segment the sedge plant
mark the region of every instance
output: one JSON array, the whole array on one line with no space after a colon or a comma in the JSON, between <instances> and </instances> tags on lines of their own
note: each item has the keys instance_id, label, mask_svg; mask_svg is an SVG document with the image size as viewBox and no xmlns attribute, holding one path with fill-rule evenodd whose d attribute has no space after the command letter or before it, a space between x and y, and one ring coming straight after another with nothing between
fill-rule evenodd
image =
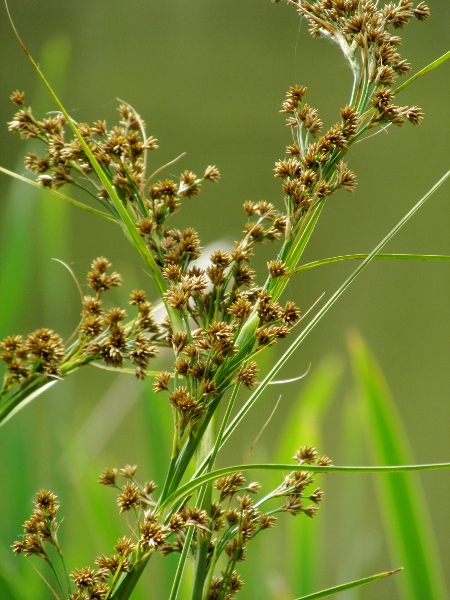
<instances>
[{"instance_id":1,"label":"sedge plant","mask_svg":"<svg viewBox=\"0 0 450 600\"><path fill-rule=\"evenodd\" d=\"M59 502L52 490L37 491L32 516L24 523L22 536L13 544L13 552L45 560L56 578L48 587L59 600L128 600L153 554L180 555L169 598L176 600L186 564L193 563L192 600L232 600L244 585L238 567L251 551L250 542L261 533L266 537L284 513L313 519L324 496L314 479L323 472L384 472L448 468L450 464L364 467L337 467L304 439L291 463L235 465L217 469L216 460L223 446L304 339L368 263L374 259L449 259L443 256L381 254L382 248L450 175L446 173L369 254L346 255L301 265L302 257L326 203L333 194L356 191L356 177L346 161L355 143L385 128L420 125L424 114L418 106L398 106L395 96L416 79L445 61L447 54L399 86L396 82L412 68L397 52L402 39L396 34L414 18L424 22L429 14L428 6L403 0L383 6L369 0L319 0L313 4L300 0L287 0L294 17L306 20L311 35L331 40L343 54L354 76L347 104L338 110L335 124L325 128L317 109L309 104L306 86L290 86L281 107L290 135L284 157L275 163L274 174L281 184L280 202L246 201L244 231L232 250L214 250L205 267L200 266L201 244L196 228L177 229L170 224L172 215L194 200L204 186L219 182L219 168L206 164L202 176L186 169L177 180L160 177L165 165L150 174L146 158L159 147L138 112L126 102L119 103L119 122L111 127L101 119L90 124L75 121L65 109L16 32L19 41L56 104L58 111L46 119L34 114L23 92L15 91L10 98L18 110L8 125L11 132L41 142L43 152L27 154L25 164L36 180L13 176L120 226L153 281L154 290L131 290L127 307L110 305L108 291L124 282L105 256L95 258L87 275L88 294L80 287L81 322L68 340L44 327L26 336L11 334L0 343L5 372L0 393L0 424L7 422L32 399L86 365L135 375L140 380L153 377L153 390L164 397L173 417L173 444L165 481L141 480L136 465L104 469L98 483L115 490L118 509L132 520L132 533L120 536L113 550L97 557L93 565L70 570L65 561L58 538ZM293 299L285 297L289 278L304 270L351 258L360 264L328 301L302 313ZM284 338L294 339L263 379L258 376L258 356ZM252 259L261 244L275 244L262 285L257 285ZM249 480L246 473L255 470L280 471L280 482L274 489L262 491L259 483ZM394 573L387 571L310 596L325 597ZM163 350L173 355L165 370L152 370L153 359ZM75 201L63 192L71 187L83 190L86 202ZM53 562L62 561L62 572Z\"/></svg>"}]
</instances>

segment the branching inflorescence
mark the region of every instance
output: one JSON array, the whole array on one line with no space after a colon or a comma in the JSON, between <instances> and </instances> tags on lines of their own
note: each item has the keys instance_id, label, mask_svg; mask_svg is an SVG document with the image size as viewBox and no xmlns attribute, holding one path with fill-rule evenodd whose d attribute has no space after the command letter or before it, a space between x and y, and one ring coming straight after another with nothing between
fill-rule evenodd
<instances>
[{"instance_id":1,"label":"branching inflorescence","mask_svg":"<svg viewBox=\"0 0 450 600\"><path fill-rule=\"evenodd\" d=\"M294 301L278 302L290 275L295 270L326 200L340 189L354 192L357 178L343 160L352 144L378 127L420 123L424 115L418 107L395 106L392 87L397 76L404 75L411 67L396 51L401 41L390 29L402 29L413 16L424 21L430 12L422 1L416 8L407 0L381 7L369 0L323 0L312 3L288 0L297 13L309 22L311 34L337 42L353 72L354 82L348 105L340 109L340 119L324 132L317 109L304 102L307 87L291 86L281 107L293 135L284 158L275 163L275 177L281 179L284 198L283 211L266 201L245 201L246 222L243 236L231 252L214 251L205 269L196 265L202 251L196 229L170 229L168 219L208 181L219 181L218 168L209 165L201 178L185 170L177 182L170 179L153 180L161 169L147 176L147 152L157 149L157 140L146 133L144 121L127 103L119 105L120 123L109 130L105 122L75 123L62 114L40 120L25 105L24 93L15 92L10 98L20 108L8 127L25 139L40 139L46 147L45 155L29 154L24 162L42 186L56 190L67 184L82 189L123 227L123 215L103 178L111 185L157 270L152 272L168 316L158 323L144 291L132 291L130 304L137 313L129 321L125 309L103 307L103 293L122 282L119 274L109 272L110 264L104 257L96 259L87 278L91 293L82 298L82 318L73 338L65 344L52 330L40 329L26 338L11 335L0 344L6 369L0 400L0 415L3 419L29 395L53 379L63 378L81 366L102 361L107 367L122 369L129 360L138 378L154 375L154 392L165 394L173 410L175 432L170 467L160 495L154 482L140 483L135 479L136 467L104 470L99 483L119 489L118 504L121 512L135 511L134 537L120 539L113 555L96 559L98 570L87 568L71 572L76 591L70 593L71 600L129 597L139 574L153 552L180 552L197 558L194 598L216 600L232 599L242 586L235 565L243 559L248 542L264 529L273 527L278 513L314 515L324 492L306 490L313 482L311 471L301 471L301 464L326 465L331 461L305 445L295 456L299 464L279 487L257 502L250 496L259 490L259 483L247 484L241 472L231 473L215 482L218 499L206 484L194 500L191 493L181 500L170 500L184 478L187 467L196 454L196 476L212 470L238 390L258 387L257 353L287 336L302 316ZM47 560L46 542L57 546L55 518L57 504L53 493L39 492L34 515L24 526L25 536L13 546L16 553L35 554ZM283 239L278 255L267 264L266 283L257 286L250 262L257 244ZM173 348L173 367L155 374L147 368L160 347ZM217 408L227 392L232 391L223 422L217 427ZM262 505L282 498L282 503L263 512ZM206 432L213 433L213 443L205 444ZM119 475L127 481L119 486Z\"/></svg>"}]
</instances>

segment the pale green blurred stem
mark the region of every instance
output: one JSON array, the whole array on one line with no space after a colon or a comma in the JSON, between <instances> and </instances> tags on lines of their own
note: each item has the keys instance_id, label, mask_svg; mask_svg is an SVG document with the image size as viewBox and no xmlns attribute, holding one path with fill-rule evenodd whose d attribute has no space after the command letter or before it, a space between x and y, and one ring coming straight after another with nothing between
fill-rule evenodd
<instances>
[{"instance_id":1,"label":"pale green blurred stem","mask_svg":"<svg viewBox=\"0 0 450 600\"><path fill-rule=\"evenodd\" d=\"M49 566L57 582L58 586L59 587L63 598L64 598L64 592L61 581L55 568L53 564L50 559L48 557L44 558L45 561ZM69 590L67 591L70 591L70 587ZM44 581L46 581L45 578Z\"/></svg>"}]
</instances>

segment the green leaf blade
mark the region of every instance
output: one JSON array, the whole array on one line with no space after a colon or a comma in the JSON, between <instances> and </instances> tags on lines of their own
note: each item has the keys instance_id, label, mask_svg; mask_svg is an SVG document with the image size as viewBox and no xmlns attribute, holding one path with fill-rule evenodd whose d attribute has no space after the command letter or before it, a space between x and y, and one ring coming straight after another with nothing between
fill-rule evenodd
<instances>
[{"instance_id":1,"label":"green leaf blade","mask_svg":"<svg viewBox=\"0 0 450 600\"><path fill-rule=\"evenodd\" d=\"M375 581L392 575L402 570L401 568L392 571L384 572L351 582L343 584L314 593L306 595L296 599L297 600L316 600L338 594L345 591L371 583Z\"/></svg>"},{"instance_id":2,"label":"green leaf blade","mask_svg":"<svg viewBox=\"0 0 450 600\"><path fill-rule=\"evenodd\" d=\"M446 596L444 579L430 523L429 515L423 495L420 480L412 473L381 474L375 481L381 509L386 525L388 541L392 554L405 568L405 576L402 580L405 600L440 600ZM360 338L353 337L350 341L350 352L358 389L363 405L364 421L369 449L374 461L391 462L414 462L406 435L395 405L377 364Z\"/></svg>"}]
</instances>

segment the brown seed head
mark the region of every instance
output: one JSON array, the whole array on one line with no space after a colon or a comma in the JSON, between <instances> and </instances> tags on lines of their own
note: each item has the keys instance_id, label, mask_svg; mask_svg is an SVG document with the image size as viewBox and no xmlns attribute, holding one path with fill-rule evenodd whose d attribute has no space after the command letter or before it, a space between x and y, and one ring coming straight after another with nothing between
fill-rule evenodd
<instances>
[{"instance_id":1,"label":"brown seed head","mask_svg":"<svg viewBox=\"0 0 450 600\"><path fill-rule=\"evenodd\" d=\"M137 485L131 482L128 482L123 486L122 490L117 499L117 503L120 508L120 513L131 510L133 508L140 506L140 493L139 489Z\"/></svg>"},{"instance_id":2,"label":"brown seed head","mask_svg":"<svg viewBox=\"0 0 450 600\"><path fill-rule=\"evenodd\" d=\"M116 468L112 469L108 469L106 468L102 473L98 482L99 483L106 486L110 486L115 487L117 478L118 474L118 470Z\"/></svg>"},{"instance_id":3,"label":"brown seed head","mask_svg":"<svg viewBox=\"0 0 450 600\"><path fill-rule=\"evenodd\" d=\"M137 469L137 465L132 466L128 464L125 467L120 470L120 475L125 478L130 478L130 479L134 478Z\"/></svg>"}]
</instances>

